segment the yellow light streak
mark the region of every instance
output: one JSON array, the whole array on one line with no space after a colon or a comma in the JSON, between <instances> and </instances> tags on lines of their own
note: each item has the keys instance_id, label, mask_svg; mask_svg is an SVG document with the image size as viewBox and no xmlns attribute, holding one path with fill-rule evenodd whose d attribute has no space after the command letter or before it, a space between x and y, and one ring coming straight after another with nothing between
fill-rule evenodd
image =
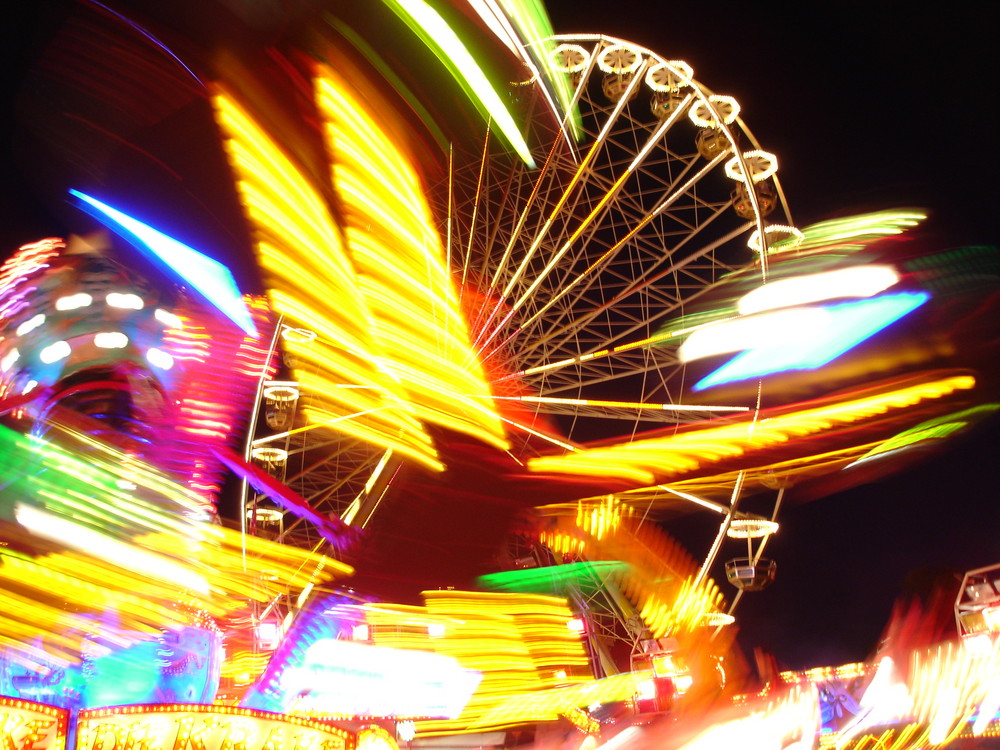
<instances>
[{"instance_id":1,"label":"yellow light streak","mask_svg":"<svg viewBox=\"0 0 1000 750\"><path fill-rule=\"evenodd\" d=\"M313 397L302 408L309 422L334 425L336 430L396 451L433 469L442 469L431 441L417 421L397 382L382 369L383 353L370 331L376 324L358 283L358 275L349 258L342 228L337 225L321 194L244 109L226 91L218 90L212 100L242 201L256 238L256 249L273 308L292 326L315 332L315 340L284 339L285 348L299 363L294 369L296 378ZM373 386L366 389L342 389L342 384L361 384ZM340 419L363 412L363 419Z\"/></svg>"},{"instance_id":2,"label":"yellow light streak","mask_svg":"<svg viewBox=\"0 0 1000 750\"><path fill-rule=\"evenodd\" d=\"M147 576L169 582L204 595L208 593L208 584L200 575L167 559L144 550L121 542L108 535L93 530L81 525L31 507L19 502L15 507L15 517L20 525L38 537L61 543L86 553L98 555L119 567L138 571Z\"/></svg>"},{"instance_id":3,"label":"yellow light streak","mask_svg":"<svg viewBox=\"0 0 1000 750\"><path fill-rule=\"evenodd\" d=\"M4 445L3 460L33 467L20 478L8 466L6 474L22 499L13 510L21 528L6 535L16 535L22 548L34 550L37 557L0 546L0 643L37 642L50 646L65 663L79 663L85 638L100 615L112 614L120 632L159 633L163 628L191 623L192 611L220 618L246 606L248 600L265 602L296 589L351 573L350 567L303 549L275 544L204 521L200 500L193 492L121 452L53 424L53 433L89 446L86 462L41 441L13 434ZM118 631L108 626L100 637L115 639ZM29 659L30 646L17 651Z\"/></svg>"},{"instance_id":4,"label":"yellow light streak","mask_svg":"<svg viewBox=\"0 0 1000 750\"><path fill-rule=\"evenodd\" d=\"M680 411L744 412L749 411L749 407L736 406L690 405L686 404L652 403L586 399L575 399L551 397L533 396L480 396L476 398L489 398L499 401L506 400L544 404L601 407L643 410Z\"/></svg>"},{"instance_id":5,"label":"yellow light streak","mask_svg":"<svg viewBox=\"0 0 1000 750\"><path fill-rule=\"evenodd\" d=\"M436 651L456 658L462 666L481 671L484 675L479 687L459 717L450 721L428 721L418 723L418 734L424 736L471 732L475 726L481 732L485 716L515 695L549 690L558 686L591 682L587 657L581 639L565 625L574 616L564 599L537 595L481 593L454 591L424 592L428 614L449 622L447 637L434 641ZM532 705L522 714L497 717L502 723L495 727L557 718L542 712L540 705Z\"/></svg>"},{"instance_id":6,"label":"yellow light streak","mask_svg":"<svg viewBox=\"0 0 1000 750\"><path fill-rule=\"evenodd\" d=\"M490 593L449 590L424 592L424 607L381 603L364 605L364 618L374 644L385 647L430 650L456 659L463 667L480 671L484 677L461 715L453 720L427 720L417 722L417 734L422 737L481 731L558 718L561 708L554 695L589 705L594 698L613 690L609 684L587 691L593 682L583 642L566 624L575 617L564 598L528 594Z\"/></svg>"},{"instance_id":7,"label":"yellow light streak","mask_svg":"<svg viewBox=\"0 0 1000 750\"><path fill-rule=\"evenodd\" d=\"M393 137L357 91L327 67L320 67L315 81L317 101L332 160L332 180L342 198L348 251L356 270L359 287L372 316L374 338L383 351L393 353L383 359L383 365L406 392L409 407L418 419L470 435L503 450L507 448L501 422L490 404L465 395L487 390L483 372L475 359L440 240L418 176Z\"/></svg>"},{"instance_id":8,"label":"yellow light streak","mask_svg":"<svg viewBox=\"0 0 1000 750\"><path fill-rule=\"evenodd\" d=\"M719 426L710 426L671 435L604 447L585 449L562 456L546 456L529 459L529 470L542 473L577 473L615 477L650 485L731 458L784 443L795 437L802 437L881 415L891 410L909 407L926 400L944 397L958 390L971 389L976 380L970 375L956 375L891 391L797 411L748 423L743 421Z\"/></svg>"},{"instance_id":9,"label":"yellow light streak","mask_svg":"<svg viewBox=\"0 0 1000 750\"><path fill-rule=\"evenodd\" d=\"M633 604L654 637L670 636L685 639L702 627L706 613L721 611L722 596L712 579L697 580L697 563L677 542L654 527L640 524L619 497L587 499L574 506L565 504L545 507L540 512L550 521L538 539L556 554L567 554L591 560L615 560L626 563L603 584L613 583Z\"/></svg>"}]
</instances>

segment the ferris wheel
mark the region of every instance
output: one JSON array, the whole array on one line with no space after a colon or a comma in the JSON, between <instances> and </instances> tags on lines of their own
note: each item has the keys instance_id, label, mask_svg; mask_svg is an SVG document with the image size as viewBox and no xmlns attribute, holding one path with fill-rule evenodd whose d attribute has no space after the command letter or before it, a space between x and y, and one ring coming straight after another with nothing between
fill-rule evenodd
<instances>
[{"instance_id":1,"label":"ferris wheel","mask_svg":"<svg viewBox=\"0 0 1000 750\"><path fill-rule=\"evenodd\" d=\"M657 424L677 424L745 410L748 404L686 404L683 395L689 384L677 355L677 334L663 330L665 323L681 317L727 274L751 267L759 277L766 273L766 252L760 253L760 239L791 223L776 174L776 157L760 148L739 117L740 107L733 97L714 94L695 80L690 66L620 39L595 36L557 36L548 53L553 69L570 86L570 113L556 123L545 117L538 82L527 82L526 115L539 146L535 169L498 148L486 149L482 158L456 167L450 193L449 248L458 286L475 301L468 306L473 335L493 382L495 398L518 398L540 414L555 416L568 439L628 435Z\"/></svg>"},{"instance_id":2,"label":"ferris wheel","mask_svg":"<svg viewBox=\"0 0 1000 750\"><path fill-rule=\"evenodd\" d=\"M794 231L777 175L777 157L762 149L742 121L738 101L702 86L687 63L667 59L642 46L603 35L558 36L543 45L551 80L536 78L514 84L516 103L527 126L534 164L529 164L488 133L475 149L454 149L447 180L434 189L440 233L473 342L495 401L504 413L513 457L522 464L541 452L568 449L593 440L629 441L640 432L751 412L760 405L749 397L742 402L690 403L692 380L677 352L684 333L669 324L699 310L726 276L762 281L767 273L767 243ZM374 514L391 511L393 480L403 463L399 456L328 428L298 429L295 415L311 396L291 380L262 383L259 422L269 429L256 433L248 455L321 512L363 527ZM300 546L323 546L322 537L304 520L273 513L264 497L248 499L247 518L254 530ZM706 509L725 519L735 504L657 487L650 491L668 496L686 509ZM633 611L621 631L635 644L643 634ZM311 332L284 326L276 341L309 339ZM551 81L568 92L564 108L551 107ZM718 551L718 539L699 574L703 578ZM724 500L732 500L739 487L729 487ZM614 597L597 596L614 610ZM642 494L622 502L645 502Z\"/></svg>"}]
</instances>

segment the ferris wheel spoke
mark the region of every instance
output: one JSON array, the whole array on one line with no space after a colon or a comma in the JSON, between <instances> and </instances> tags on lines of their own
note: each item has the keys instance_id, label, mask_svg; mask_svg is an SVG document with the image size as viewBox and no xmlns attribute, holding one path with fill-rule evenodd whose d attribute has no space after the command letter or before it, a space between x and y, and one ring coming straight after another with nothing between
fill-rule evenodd
<instances>
[{"instance_id":1,"label":"ferris wheel spoke","mask_svg":"<svg viewBox=\"0 0 1000 750\"><path fill-rule=\"evenodd\" d=\"M520 308L552 271L565 257L573 243L577 241L587 228L593 226L603 213L610 210L609 203L614 200L649 152L666 131L672 123L672 119L665 122L653 133L633 160L619 176L598 203L551 257L539 274L512 305L511 314ZM592 267L576 278L582 279L594 268Z\"/></svg>"},{"instance_id":2,"label":"ferris wheel spoke","mask_svg":"<svg viewBox=\"0 0 1000 750\"><path fill-rule=\"evenodd\" d=\"M524 320L518 321L521 333L531 331L534 339L532 325L564 297L571 296L570 306L564 309L572 310L574 305L589 294L595 285L607 286L608 279L595 272L612 264L614 255L626 247L628 240L633 238L654 218L657 213L675 201L680 194L690 189L690 181L682 185L662 202L659 207L640 219L629 232L598 259L572 279L559 284L559 291ZM631 286L594 311L593 315L600 314L601 310L618 303L625 297L660 279L662 275L653 276L651 281L647 281L655 267L672 256L674 252L691 239L697 233L689 233L669 254L660 252L660 259L652 263L650 268L639 274L631 273ZM526 290L519 301L523 303L536 290L541 278ZM729 204L723 204L699 228L706 226L727 208ZM563 260L565 256L557 253L550 262L548 269ZM575 320L577 328L588 324L593 317L586 317ZM713 248L709 246L702 251L688 256L687 260L697 258ZM675 261L669 272L674 272L683 265ZM574 234L564 247L579 236ZM514 309L507 316L513 315Z\"/></svg>"},{"instance_id":3,"label":"ferris wheel spoke","mask_svg":"<svg viewBox=\"0 0 1000 750\"><path fill-rule=\"evenodd\" d=\"M461 271L461 283L460 288L464 288L468 277L469 267L472 260L471 244L475 235L477 219L480 207L480 199L482 191L484 166L487 164L486 155L488 152L490 140L489 135L489 128L487 128L486 136L484 137L483 154L479 176L477 181L475 197L468 232L468 239L469 245L464 255L464 260Z\"/></svg>"},{"instance_id":4,"label":"ferris wheel spoke","mask_svg":"<svg viewBox=\"0 0 1000 750\"><path fill-rule=\"evenodd\" d=\"M531 260L548 234L583 175L587 174L589 164L604 150L606 136L626 106L630 95L637 87L642 78L635 76L629 83L625 93L618 102L614 110L566 188L563 191L561 197L552 208L547 219L525 252L524 257L511 276L499 296L499 301L487 319L487 324L496 316L510 297L514 289L527 269ZM491 334L482 344L488 345L495 334ZM514 235L512 242L516 241L519 235ZM491 289L495 287L495 280L490 285ZM505 257L509 257L509 253L505 252ZM499 274L503 269L496 269ZM515 303L515 308L519 305Z\"/></svg>"},{"instance_id":5,"label":"ferris wheel spoke","mask_svg":"<svg viewBox=\"0 0 1000 750\"><path fill-rule=\"evenodd\" d=\"M551 331L544 340L540 337L525 347L525 353L535 353L543 343L554 340L573 340L574 332L592 326L601 315L609 327L607 337L601 345L623 343L631 336L644 336L653 323L666 318L677 311L681 301L680 297L661 296L659 301L664 305L654 312L644 305L640 323L605 320L610 311L624 312L622 305L625 300L635 297L639 292L655 288L655 284L686 269L690 271L694 262L706 256L722 245L745 232L748 227L744 226L737 229L656 273L648 271L638 277L631 288L622 291L584 312L577 311L563 316L564 324ZM704 294L716 280L693 275L693 279L702 285L697 289L683 298L690 300L692 296ZM667 295L666 290L661 288L660 295ZM525 339L531 341L532 335L525 335ZM533 333L522 329L522 333Z\"/></svg>"}]
</instances>

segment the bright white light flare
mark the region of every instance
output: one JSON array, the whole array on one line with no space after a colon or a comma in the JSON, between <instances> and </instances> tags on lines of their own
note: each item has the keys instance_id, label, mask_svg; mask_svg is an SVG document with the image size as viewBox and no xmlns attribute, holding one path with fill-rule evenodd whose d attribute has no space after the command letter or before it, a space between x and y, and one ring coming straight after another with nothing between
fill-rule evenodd
<instances>
[{"instance_id":1,"label":"bright white light flare","mask_svg":"<svg viewBox=\"0 0 1000 750\"><path fill-rule=\"evenodd\" d=\"M61 311L67 311L89 306L92 302L92 296L86 293L78 293L71 295L65 296L57 299L55 303L56 310Z\"/></svg>"},{"instance_id":2,"label":"bright white light flare","mask_svg":"<svg viewBox=\"0 0 1000 750\"><path fill-rule=\"evenodd\" d=\"M174 359L171 355L156 348L149 348L145 355L148 362L152 365L163 370L168 370L172 368L174 363Z\"/></svg>"},{"instance_id":3,"label":"bright white light flare","mask_svg":"<svg viewBox=\"0 0 1000 750\"><path fill-rule=\"evenodd\" d=\"M39 359L46 364L50 364L65 358L69 356L71 352L71 346L65 341L60 340L42 349L39 353Z\"/></svg>"},{"instance_id":4,"label":"bright white light flare","mask_svg":"<svg viewBox=\"0 0 1000 750\"><path fill-rule=\"evenodd\" d=\"M741 316L768 310L840 298L855 297L870 297L894 285L899 279L898 273L889 265L867 265L838 269L832 271L776 280L749 292L737 302L737 309Z\"/></svg>"},{"instance_id":5,"label":"bright white light flare","mask_svg":"<svg viewBox=\"0 0 1000 750\"><path fill-rule=\"evenodd\" d=\"M100 332L95 335L94 340L95 347L109 349L119 349L127 346L129 340L127 336L120 332Z\"/></svg>"},{"instance_id":6,"label":"bright white light flare","mask_svg":"<svg viewBox=\"0 0 1000 750\"><path fill-rule=\"evenodd\" d=\"M761 314L746 318L737 318L710 324L695 331L678 349L679 360L689 362L717 355L750 349L780 340L790 345L797 340L805 340L827 326L830 315L821 308L791 308Z\"/></svg>"},{"instance_id":7,"label":"bright white light flare","mask_svg":"<svg viewBox=\"0 0 1000 750\"><path fill-rule=\"evenodd\" d=\"M106 303L110 306L125 309L141 310L144 306L144 302L137 294L127 293L111 292L106 297Z\"/></svg>"},{"instance_id":8,"label":"bright white light flare","mask_svg":"<svg viewBox=\"0 0 1000 750\"><path fill-rule=\"evenodd\" d=\"M16 330L16 336L23 336L41 325L45 322L46 318L44 314L39 313L19 325Z\"/></svg>"},{"instance_id":9,"label":"bright white light flare","mask_svg":"<svg viewBox=\"0 0 1000 750\"><path fill-rule=\"evenodd\" d=\"M122 542L84 526L19 502L15 507L15 516L18 523L37 536L59 543L105 560L124 569L138 571L153 578L180 585L188 589L204 594L209 592L208 583L199 575L161 556Z\"/></svg>"}]
</instances>

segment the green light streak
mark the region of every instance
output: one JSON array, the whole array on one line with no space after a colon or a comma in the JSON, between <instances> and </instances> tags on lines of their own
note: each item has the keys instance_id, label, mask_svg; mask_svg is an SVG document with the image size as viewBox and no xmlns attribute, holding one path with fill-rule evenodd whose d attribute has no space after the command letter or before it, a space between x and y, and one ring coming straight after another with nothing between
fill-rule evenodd
<instances>
[{"instance_id":1,"label":"green light streak","mask_svg":"<svg viewBox=\"0 0 1000 750\"><path fill-rule=\"evenodd\" d=\"M533 169L535 164L527 145L513 118L471 53L455 32L435 10L421 0L384 0L385 4L408 26L439 59L484 117L490 119L525 163Z\"/></svg>"},{"instance_id":2,"label":"green light streak","mask_svg":"<svg viewBox=\"0 0 1000 750\"><path fill-rule=\"evenodd\" d=\"M862 214L819 222L802 229L804 239L789 238L771 243L769 252L778 253L793 249L799 253L817 248L834 247L853 250L861 248L870 243L883 238L903 233L926 219L926 214L918 210L895 209Z\"/></svg>"},{"instance_id":3,"label":"green light streak","mask_svg":"<svg viewBox=\"0 0 1000 750\"><path fill-rule=\"evenodd\" d=\"M527 52L534 62L542 79L541 84L554 93L562 112L562 117L568 124L575 139L580 140L582 132L582 121L578 110L570 107L574 93L567 76L555 70L552 60L552 52L556 46L555 42L545 41L554 36L554 31L542 0L497 0L499 4L521 36Z\"/></svg>"},{"instance_id":4,"label":"green light streak","mask_svg":"<svg viewBox=\"0 0 1000 750\"><path fill-rule=\"evenodd\" d=\"M597 561L595 562L580 562L511 571L505 571L481 576L476 580L480 586L489 590L528 593L548 593L559 592L569 588L583 588L600 584L609 577L626 573L631 568L627 563L616 561Z\"/></svg>"},{"instance_id":5,"label":"green light streak","mask_svg":"<svg viewBox=\"0 0 1000 750\"><path fill-rule=\"evenodd\" d=\"M437 124L431 114L373 47L372 47L351 28L332 15L326 14L326 22L346 39L372 66L385 80L389 85L410 107L419 120L428 130L432 138L443 153L448 153L449 142L447 137Z\"/></svg>"},{"instance_id":6,"label":"green light streak","mask_svg":"<svg viewBox=\"0 0 1000 750\"><path fill-rule=\"evenodd\" d=\"M189 535L196 531L193 522L185 518L186 512L201 504L186 489L149 468L140 466L132 459L111 448L95 443L89 446L86 454L77 456L65 449L33 436L26 436L0 425L0 476L5 480L0 495L0 514L9 519L13 517L13 506L18 503L29 503L96 530L117 530L125 534L163 533ZM137 488L126 490L118 485L119 481L126 481Z\"/></svg>"},{"instance_id":7,"label":"green light streak","mask_svg":"<svg viewBox=\"0 0 1000 750\"><path fill-rule=\"evenodd\" d=\"M854 465L878 456L933 440L942 440L968 426L970 418L982 418L1000 410L1000 404L991 403L981 405L925 421L888 439L880 445L868 452L848 466Z\"/></svg>"}]
</instances>

